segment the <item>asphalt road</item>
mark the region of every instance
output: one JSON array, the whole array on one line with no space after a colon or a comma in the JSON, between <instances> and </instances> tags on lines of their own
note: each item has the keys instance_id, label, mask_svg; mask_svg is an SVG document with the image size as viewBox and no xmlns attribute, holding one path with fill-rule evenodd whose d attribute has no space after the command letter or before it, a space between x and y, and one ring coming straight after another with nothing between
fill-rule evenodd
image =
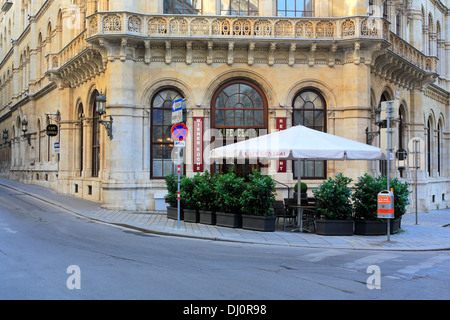
<instances>
[{"instance_id":1,"label":"asphalt road","mask_svg":"<svg viewBox=\"0 0 450 320\"><path fill-rule=\"evenodd\" d=\"M270 245L258 245L189 239L148 234L95 222L75 215L60 208L8 188L0 187L0 299L135 299L192 300L274 300L327 299L450 299L450 251L414 252L370 251L300 248Z\"/></svg>"}]
</instances>

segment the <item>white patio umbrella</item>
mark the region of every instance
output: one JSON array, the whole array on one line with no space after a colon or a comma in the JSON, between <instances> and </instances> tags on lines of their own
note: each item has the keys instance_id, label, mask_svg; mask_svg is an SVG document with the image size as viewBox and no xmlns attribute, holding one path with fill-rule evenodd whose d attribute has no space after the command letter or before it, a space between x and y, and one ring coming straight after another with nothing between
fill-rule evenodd
<instances>
[{"instance_id":1,"label":"white patio umbrella","mask_svg":"<svg viewBox=\"0 0 450 320\"><path fill-rule=\"evenodd\" d=\"M214 160L223 159L240 159L244 158L278 160L276 159L297 160L298 168L298 186L301 186L301 159L316 160L371 160L384 159L385 157L379 148L352 140L329 134L299 125L280 131L217 148L210 151L210 159ZM297 192L297 203L300 204L300 196L301 192Z\"/></svg>"}]
</instances>

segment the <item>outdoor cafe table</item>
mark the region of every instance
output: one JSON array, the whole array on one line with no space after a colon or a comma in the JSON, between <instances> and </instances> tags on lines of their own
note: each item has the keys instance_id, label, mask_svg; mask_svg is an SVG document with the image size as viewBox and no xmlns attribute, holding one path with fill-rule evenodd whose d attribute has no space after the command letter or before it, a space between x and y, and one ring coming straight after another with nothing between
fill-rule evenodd
<instances>
[{"instance_id":1,"label":"outdoor cafe table","mask_svg":"<svg viewBox=\"0 0 450 320\"><path fill-rule=\"evenodd\" d=\"M299 209L301 210L297 210L298 214L297 221L298 228L291 230L292 232L297 231L303 232L304 231L310 232L311 231L307 229L303 229L303 210L306 209L313 209L317 208L313 205L302 205L294 204L292 205L288 205L288 208L295 209Z\"/></svg>"}]
</instances>

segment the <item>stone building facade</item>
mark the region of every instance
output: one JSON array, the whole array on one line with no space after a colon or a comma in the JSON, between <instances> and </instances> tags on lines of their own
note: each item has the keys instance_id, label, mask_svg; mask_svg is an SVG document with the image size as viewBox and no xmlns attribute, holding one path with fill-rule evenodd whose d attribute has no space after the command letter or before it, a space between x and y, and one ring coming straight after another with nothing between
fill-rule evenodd
<instances>
[{"instance_id":1,"label":"stone building facade","mask_svg":"<svg viewBox=\"0 0 450 320\"><path fill-rule=\"evenodd\" d=\"M423 160L418 175L419 211L450 206L450 109L449 105L450 73L450 17L447 0L406 1L358 0L239 0L141 0L1 1L0 28L0 174L11 179L34 184L102 203L108 209L155 210L155 194L165 193L164 176L173 172L173 143L170 138L171 101L181 98L186 100L186 122L189 132L186 143L184 172L189 176L205 170L224 171L228 166L221 164L210 164L204 155L215 145L240 139L252 133L260 134L301 124L333 134L382 147L386 131L377 125L381 101L398 100L394 128L394 148L408 150L408 144L415 136L422 140ZM302 175L311 189L324 179L340 172L355 179L367 171L373 175L386 174L386 163L362 161L334 162L305 161ZM292 189L297 172L289 160L257 164L276 179L279 199L287 196L287 186ZM398 167L396 159L391 165L391 175L412 183L413 171ZM100 93L106 97L106 115L99 115L95 109L96 98ZM235 163L236 170L242 175L256 165ZM45 132L50 123L59 127L58 136L50 137Z\"/></svg>"}]
</instances>

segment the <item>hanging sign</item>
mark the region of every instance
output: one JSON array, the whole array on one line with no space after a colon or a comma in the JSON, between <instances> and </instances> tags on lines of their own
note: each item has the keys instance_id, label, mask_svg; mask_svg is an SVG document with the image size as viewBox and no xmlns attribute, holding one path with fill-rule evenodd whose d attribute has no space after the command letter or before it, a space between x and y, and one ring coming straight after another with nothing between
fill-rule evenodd
<instances>
[{"instance_id":1,"label":"hanging sign","mask_svg":"<svg viewBox=\"0 0 450 320\"><path fill-rule=\"evenodd\" d=\"M278 117L280 118L276 118L276 130L278 131L285 130L286 128L286 118L284 117ZM278 160L278 168L277 172L281 173L285 173L286 171L286 160Z\"/></svg>"},{"instance_id":2,"label":"hanging sign","mask_svg":"<svg viewBox=\"0 0 450 320\"><path fill-rule=\"evenodd\" d=\"M203 117L194 117L193 120L193 156L194 172L203 172Z\"/></svg>"},{"instance_id":3,"label":"hanging sign","mask_svg":"<svg viewBox=\"0 0 450 320\"><path fill-rule=\"evenodd\" d=\"M46 130L46 134L49 136L56 136L58 133L58 126L55 124L49 124L48 126L47 124Z\"/></svg>"}]
</instances>

